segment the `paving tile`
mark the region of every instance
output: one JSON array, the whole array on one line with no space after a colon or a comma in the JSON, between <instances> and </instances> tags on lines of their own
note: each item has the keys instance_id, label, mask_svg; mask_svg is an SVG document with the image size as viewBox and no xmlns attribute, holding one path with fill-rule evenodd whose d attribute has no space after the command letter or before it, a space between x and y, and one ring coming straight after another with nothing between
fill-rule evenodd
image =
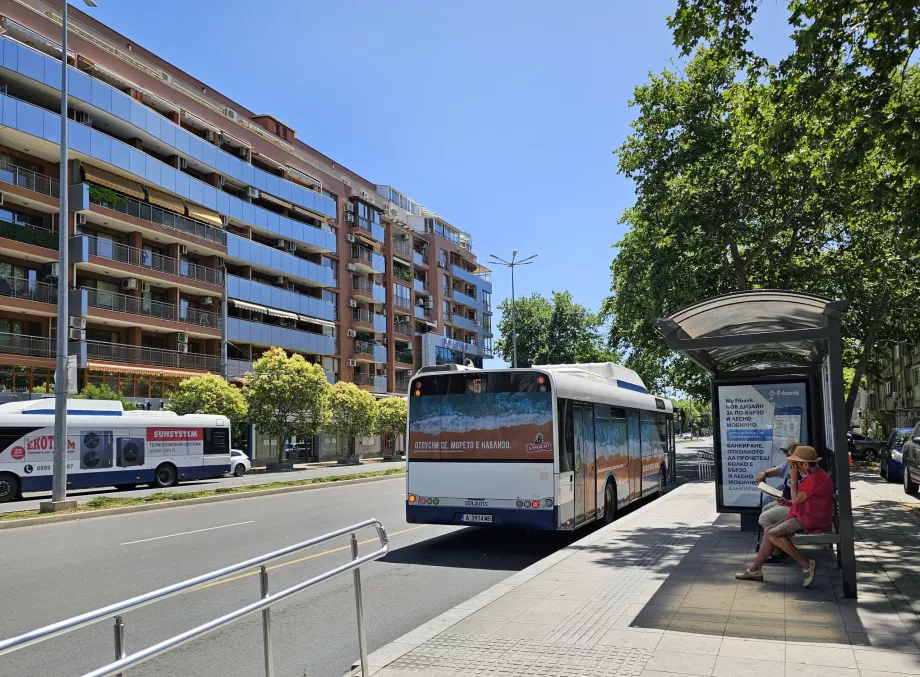
<instances>
[{"instance_id":1,"label":"paving tile","mask_svg":"<svg viewBox=\"0 0 920 677\"><path fill-rule=\"evenodd\" d=\"M491 636L507 638L511 638L533 640L541 640L554 629L555 624L536 624L512 622L504 625L493 632Z\"/></svg>"},{"instance_id":2,"label":"paving tile","mask_svg":"<svg viewBox=\"0 0 920 677\"><path fill-rule=\"evenodd\" d=\"M625 629L611 629L602 634L597 641L597 645L608 645L647 649L651 650L656 648L660 640L664 633Z\"/></svg>"},{"instance_id":3,"label":"paving tile","mask_svg":"<svg viewBox=\"0 0 920 677\"><path fill-rule=\"evenodd\" d=\"M897 672L914 675L920 674L920 660L916 655L887 651L854 649L854 654L859 670L871 670L883 672Z\"/></svg>"},{"instance_id":4,"label":"paving tile","mask_svg":"<svg viewBox=\"0 0 920 677\"><path fill-rule=\"evenodd\" d=\"M664 632L656 648L661 651L682 652L695 654L718 655L720 646L722 642L722 637L717 635L705 635L672 631L668 630Z\"/></svg>"},{"instance_id":5,"label":"paving tile","mask_svg":"<svg viewBox=\"0 0 920 677\"><path fill-rule=\"evenodd\" d=\"M808 677L860 677L866 673L854 668L847 668L817 665L810 665L804 666L800 663L787 661L786 668L786 674L790 676L797 675L805 675Z\"/></svg>"},{"instance_id":6,"label":"paving tile","mask_svg":"<svg viewBox=\"0 0 920 677\"><path fill-rule=\"evenodd\" d=\"M686 673L664 672L656 670L650 670L646 669L639 673L639 677L692 677L692 673Z\"/></svg>"},{"instance_id":7,"label":"paving tile","mask_svg":"<svg viewBox=\"0 0 920 677\"><path fill-rule=\"evenodd\" d=\"M903 653L920 654L920 648L910 636L901 634L859 633L849 632L850 642L854 648L865 649L879 649L899 652Z\"/></svg>"},{"instance_id":8,"label":"paving tile","mask_svg":"<svg viewBox=\"0 0 920 677\"><path fill-rule=\"evenodd\" d=\"M832 626L806 625L800 625L789 622L789 618L787 616L786 631L786 637L787 641L806 641L812 643L832 643L849 644L849 637L845 628Z\"/></svg>"},{"instance_id":9,"label":"paving tile","mask_svg":"<svg viewBox=\"0 0 920 677\"><path fill-rule=\"evenodd\" d=\"M459 622L444 631L444 634L449 634L471 636L487 636L491 635L507 623L496 621L489 621L475 620L471 618Z\"/></svg>"},{"instance_id":10,"label":"paving tile","mask_svg":"<svg viewBox=\"0 0 920 677\"><path fill-rule=\"evenodd\" d=\"M717 659L711 674L715 677L782 677L786 674L785 663L781 661L773 661L750 658L740 658L732 656L720 656Z\"/></svg>"},{"instance_id":11,"label":"paving tile","mask_svg":"<svg viewBox=\"0 0 920 677\"><path fill-rule=\"evenodd\" d=\"M711 675L716 660L716 656L703 655L684 652L675 652L655 650L645 666L645 670L692 675Z\"/></svg>"},{"instance_id":12,"label":"paving tile","mask_svg":"<svg viewBox=\"0 0 920 677\"><path fill-rule=\"evenodd\" d=\"M850 668L858 668L852 648L843 644L837 644L833 645L816 643L804 644L796 642L787 642L787 661L812 666L824 666Z\"/></svg>"},{"instance_id":13,"label":"paving tile","mask_svg":"<svg viewBox=\"0 0 920 677\"><path fill-rule=\"evenodd\" d=\"M740 658L751 658L755 659L781 662L785 660L786 651L784 642L737 638L726 636L722 641L719 652L719 656L724 656Z\"/></svg>"},{"instance_id":14,"label":"paving tile","mask_svg":"<svg viewBox=\"0 0 920 677\"><path fill-rule=\"evenodd\" d=\"M786 638L786 631L785 626L764 625L750 624L734 624L730 621L727 625L723 636L730 637L761 640L771 640L784 641Z\"/></svg>"},{"instance_id":15,"label":"paving tile","mask_svg":"<svg viewBox=\"0 0 920 677\"><path fill-rule=\"evenodd\" d=\"M668 631L682 632L720 636L725 634L726 623L698 621L674 618L667 627Z\"/></svg>"}]
</instances>

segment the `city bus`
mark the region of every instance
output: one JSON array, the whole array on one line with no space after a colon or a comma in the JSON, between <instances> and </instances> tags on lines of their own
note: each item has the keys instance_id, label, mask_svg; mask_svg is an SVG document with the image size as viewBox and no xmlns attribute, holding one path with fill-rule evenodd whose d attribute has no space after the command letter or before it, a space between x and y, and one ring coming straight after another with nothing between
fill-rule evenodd
<instances>
[{"instance_id":1,"label":"city bus","mask_svg":"<svg viewBox=\"0 0 920 677\"><path fill-rule=\"evenodd\" d=\"M121 489L131 489L142 483L157 487L171 487L180 481L218 477L230 471L230 422L225 416L195 415L179 416L171 412L125 411L119 401L72 400L67 403L67 488L72 489L111 486ZM21 498L23 492L45 491L52 488L54 433L54 399L45 399L0 404L0 503Z\"/></svg>"},{"instance_id":2,"label":"city bus","mask_svg":"<svg viewBox=\"0 0 920 677\"><path fill-rule=\"evenodd\" d=\"M541 366L525 369L484 370L456 365L423 368L409 383L406 516L409 523L492 526L545 530L573 530L597 520L612 522L620 509L637 500L663 492L675 451L672 402L649 393L638 374L613 363L592 364Z\"/></svg>"}]
</instances>

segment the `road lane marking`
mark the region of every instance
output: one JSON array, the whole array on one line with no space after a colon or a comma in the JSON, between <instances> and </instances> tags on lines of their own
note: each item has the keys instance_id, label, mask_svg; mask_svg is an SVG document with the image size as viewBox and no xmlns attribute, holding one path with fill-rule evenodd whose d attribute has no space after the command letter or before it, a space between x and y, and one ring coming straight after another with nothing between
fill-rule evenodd
<instances>
[{"instance_id":1,"label":"road lane marking","mask_svg":"<svg viewBox=\"0 0 920 677\"><path fill-rule=\"evenodd\" d=\"M266 567L267 571L279 569L287 566L345 550L350 550L351 544L328 550L326 550L272 566ZM260 570L254 570L249 572L198 586L192 590L200 590L253 576L259 574ZM432 525L420 525L400 531L394 532L388 534L389 538L417 530ZM379 542L379 538L373 538L357 542L361 545L374 542Z\"/></svg>"},{"instance_id":2,"label":"road lane marking","mask_svg":"<svg viewBox=\"0 0 920 677\"><path fill-rule=\"evenodd\" d=\"M180 536L198 533L237 526L254 523L256 520L251 520L243 522L224 525L189 531L150 538L133 541L119 544L122 546L130 545Z\"/></svg>"}]
</instances>

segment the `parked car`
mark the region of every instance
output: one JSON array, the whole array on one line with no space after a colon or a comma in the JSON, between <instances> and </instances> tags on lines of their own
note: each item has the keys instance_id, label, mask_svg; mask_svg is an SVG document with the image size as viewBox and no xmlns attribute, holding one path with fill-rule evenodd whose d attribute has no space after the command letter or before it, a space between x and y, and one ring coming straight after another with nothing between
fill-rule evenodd
<instances>
[{"instance_id":1,"label":"parked car","mask_svg":"<svg viewBox=\"0 0 920 677\"><path fill-rule=\"evenodd\" d=\"M881 450L880 455L880 476L887 479L890 482L897 482L902 480L903 471L902 458L904 444L911 438L913 431L911 428L896 428L890 435L887 441L885 449Z\"/></svg>"},{"instance_id":2,"label":"parked car","mask_svg":"<svg viewBox=\"0 0 920 677\"><path fill-rule=\"evenodd\" d=\"M231 473L235 476L239 477L242 476L251 469L251 461L241 450L231 449Z\"/></svg>"},{"instance_id":3,"label":"parked car","mask_svg":"<svg viewBox=\"0 0 920 677\"><path fill-rule=\"evenodd\" d=\"M692 438L692 433L688 432L684 433L683 432L682 439L685 440L691 440Z\"/></svg>"},{"instance_id":4,"label":"parked car","mask_svg":"<svg viewBox=\"0 0 920 677\"><path fill-rule=\"evenodd\" d=\"M905 493L910 494L916 494L920 489L920 422L913 429L908 440L904 444L902 449L903 483Z\"/></svg>"},{"instance_id":5,"label":"parked car","mask_svg":"<svg viewBox=\"0 0 920 677\"><path fill-rule=\"evenodd\" d=\"M863 460L871 462L879 459L882 450L887 448L886 440L882 439L871 439L861 434L849 432L848 435L848 446L853 460Z\"/></svg>"}]
</instances>

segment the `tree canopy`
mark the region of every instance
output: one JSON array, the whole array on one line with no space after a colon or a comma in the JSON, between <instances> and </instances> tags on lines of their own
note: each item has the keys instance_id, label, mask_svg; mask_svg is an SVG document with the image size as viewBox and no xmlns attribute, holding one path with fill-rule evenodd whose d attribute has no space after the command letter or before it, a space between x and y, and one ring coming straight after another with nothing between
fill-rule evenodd
<instances>
[{"instance_id":1,"label":"tree canopy","mask_svg":"<svg viewBox=\"0 0 920 677\"><path fill-rule=\"evenodd\" d=\"M223 415L229 418L234 428L247 415L247 406L241 390L215 374L205 374L183 380L176 391L170 395L168 409L180 415L195 414Z\"/></svg>"},{"instance_id":2,"label":"tree canopy","mask_svg":"<svg viewBox=\"0 0 920 677\"><path fill-rule=\"evenodd\" d=\"M537 364L564 364L609 361L615 361L617 355L606 349L602 318L574 300L570 292L552 292L552 298L548 299L537 293L516 300L515 306L516 318L518 367L527 367ZM512 363L513 357L512 324L512 305L510 299L505 299L498 306L502 314L497 326L501 337L496 344L496 353L508 363Z\"/></svg>"},{"instance_id":3,"label":"tree canopy","mask_svg":"<svg viewBox=\"0 0 920 677\"><path fill-rule=\"evenodd\" d=\"M377 412L376 427L377 433L394 441L400 435L404 435L407 428L408 404L406 398L396 397L389 397L376 401Z\"/></svg>"},{"instance_id":4,"label":"tree canopy","mask_svg":"<svg viewBox=\"0 0 920 677\"><path fill-rule=\"evenodd\" d=\"M253 370L245 376L243 395L247 403L249 420L265 435L279 438L279 462L283 461L283 442L291 436L306 437L314 436L322 429L327 417L328 382L321 366L308 362L300 355L288 356L283 349L276 347L267 351L253 363Z\"/></svg>"},{"instance_id":5,"label":"tree canopy","mask_svg":"<svg viewBox=\"0 0 920 677\"><path fill-rule=\"evenodd\" d=\"M123 396L113 390L106 384L88 384L76 394L69 396L73 399L102 400L120 401L125 411L136 410L141 407L129 401Z\"/></svg>"},{"instance_id":6,"label":"tree canopy","mask_svg":"<svg viewBox=\"0 0 920 677\"><path fill-rule=\"evenodd\" d=\"M345 438L348 442L349 455L353 454L354 438L358 436L374 434L377 417L377 407L375 397L352 383L341 381L328 386L328 396L329 417L325 428L328 433Z\"/></svg>"}]
</instances>

